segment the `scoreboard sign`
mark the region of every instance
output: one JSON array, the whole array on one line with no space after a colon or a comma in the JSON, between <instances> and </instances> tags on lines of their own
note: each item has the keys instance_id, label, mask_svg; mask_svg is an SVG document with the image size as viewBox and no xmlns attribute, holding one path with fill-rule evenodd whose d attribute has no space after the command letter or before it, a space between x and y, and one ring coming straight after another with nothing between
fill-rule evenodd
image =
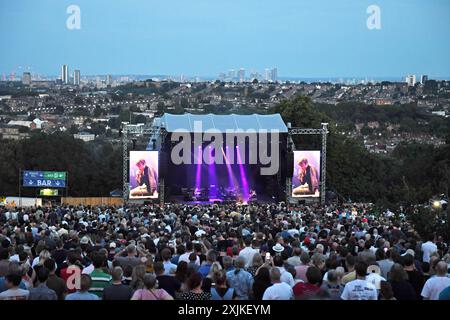
<instances>
[{"instance_id":1,"label":"scoreboard sign","mask_svg":"<svg viewBox=\"0 0 450 320\"><path fill-rule=\"evenodd\" d=\"M23 187L39 187L60 188L66 188L66 172L44 171L24 171L23 176Z\"/></svg>"}]
</instances>

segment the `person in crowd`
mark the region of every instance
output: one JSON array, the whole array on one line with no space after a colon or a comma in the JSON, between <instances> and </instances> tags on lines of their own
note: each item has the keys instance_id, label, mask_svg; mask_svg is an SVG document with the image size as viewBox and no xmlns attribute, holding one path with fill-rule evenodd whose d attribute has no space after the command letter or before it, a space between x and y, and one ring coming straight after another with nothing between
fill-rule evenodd
<instances>
[{"instance_id":1,"label":"person in crowd","mask_svg":"<svg viewBox=\"0 0 450 320\"><path fill-rule=\"evenodd\" d=\"M413 287L417 297L421 299L421 294L424 284L425 283L423 274L416 269L414 261L414 257L410 254L407 254L402 258L404 269L407 275L408 281L412 286Z\"/></svg>"},{"instance_id":2,"label":"person in crowd","mask_svg":"<svg viewBox=\"0 0 450 320\"><path fill-rule=\"evenodd\" d=\"M251 292L254 280L252 276L249 272L245 271L245 257L238 257L235 261L235 269L227 272L226 276L231 287L235 289L236 293L237 299L242 300L248 300L252 293Z\"/></svg>"},{"instance_id":3,"label":"person in crowd","mask_svg":"<svg viewBox=\"0 0 450 320\"><path fill-rule=\"evenodd\" d=\"M146 274L146 268L144 264L139 264L134 267L132 273L132 279L130 283L131 289L136 290L144 288L144 281L143 281Z\"/></svg>"},{"instance_id":4,"label":"person in crowd","mask_svg":"<svg viewBox=\"0 0 450 320\"><path fill-rule=\"evenodd\" d=\"M296 284L293 288L293 292L297 300L305 300L313 298L320 290L322 279L322 275L319 269L315 266L311 266L307 269L306 276L307 282L300 282Z\"/></svg>"},{"instance_id":5,"label":"person in crowd","mask_svg":"<svg viewBox=\"0 0 450 320\"><path fill-rule=\"evenodd\" d=\"M263 264L263 260L262 256L261 256L258 251L258 254L253 255L252 264L245 270L248 271L254 278L256 274L256 272ZM226 270L229 271L231 270Z\"/></svg>"},{"instance_id":6,"label":"person in crowd","mask_svg":"<svg viewBox=\"0 0 450 320\"><path fill-rule=\"evenodd\" d=\"M340 300L344 287L341 283L341 279L339 273L335 270L331 270L327 272L327 281L322 283L320 290L324 292L325 297L326 297L330 300ZM312 278L311 281L315 281Z\"/></svg>"},{"instance_id":7,"label":"person in crowd","mask_svg":"<svg viewBox=\"0 0 450 320\"><path fill-rule=\"evenodd\" d=\"M132 300L173 300L173 297L169 294L163 289L158 289L158 282L156 278L153 274L146 274L143 279L144 287L135 291L131 299Z\"/></svg>"},{"instance_id":8,"label":"person in crowd","mask_svg":"<svg viewBox=\"0 0 450 320\"><path fill-rule=\"evenodd\" d=\"M272 281L270 275L270 268L266 265L262 265L256 272L252 289L254 299L257 300L262 300L264 293L268 287L272 286Z\"/></svg>"},{"instance_id":9,"label":"person in crowd","mask_svg":"<svg viewBox=\"0 0 450 320\"><path fill-rule=\"evenodd\" d=\"M89 292L95 294L100 298L102 297L104 288L110 285L112 281L112 278L110 274L106 273L103 269L106 261L106 257L100 253L98 253L93 255L92 261L94 268L90 275L92 283L90 287Z\"/></svg>"},{"instance_id":10,"label":"person in crowd","mask_svg":"<svg viewBox=\"0 0 450 320\"><path fill-rule=\"evenodd\" d=\"M426 281L422 291L421 296L426 300L439 300L439 296L443 290L450 286L450 277L448 277L448 267L447 263L443 261L439 261L436 265L435 269L437 274Z\"/></svg>"},{"instance_id":11,"label":"person in crowd","mask_svg":"<svg viewBox=\"0 0 450 320\"><path fill-rule=\"evenodd\" d=\"M51 258L47 259L44 263L44 267L49 271L49 275L46 284L48 288L53 290L57 293L58 300L64 300L64 297L67 291L67 289L66 282L61 278L56 275L57 266L56 261Z\"/></svg>"},{"instance_id":12,"label":"person in crowd","mask_svg":"<svg viewBox=\"0 0 450 320\"><path fill-rule=\"evenodd\" d=\"M137 247L133 244L129 244L128 246L120 251L115 255L114 260L116 260L122 268L124 268L128 265L129 265L134 268L136 266L142 263L141 259L136 255L138 255L138 251ZM140 254L142 257L142 251Z\"/></svg>"},{"instance_id":13,"label":"person in crowd","mask_svg":"<svg viewBox=\"0 0 450 320\"><path fill-rule=\"evenodd\" d=\"M103 291L102 300L130 300L133 294L133 291L131 287L122 283L123 273L122 267L118 266L113 269L111 276L112 276L112 280L111 284L104 287Z\"/></svg>"},{"instance_id":14,"label":"person in crowd","mask_svg":"<svg viewBox=\"0 0 450 320\"><path fill-rule=\"evenodd\" d=\"M317 294L304 296L310 299L335 299L339 295L345 299L374 299L378 293L380 298L390 299L389 291L382 292L383 279L387 279L393 296L403 300L405 280L413 286L416 295L426 299L439 299L441 294L445 297L447 270L450 258L446 235L438 232L422 237L404 213L377 212L371 204L305 204L293 206L286 203L253 203L246 205L228 202L215 205L157 204L110 206L82 206L50 205L45 207L8 209L0 206L0 293L7 292L8 297L23 299L33 289L43 289L38 272L44 268L50 272L44 284L61 299L73 294L69 299L89 299L92 292L97 298L112 299L126 299L131 291L146 289L144 279L147 274L155 274L159 284L156 289L163 289L174 298L190 292L189 298L204 298L214 289L221 295L232 291L237 299L262 299L266 290L278 281L275 274L272 281L270 271L276 269L280 272L280 280L293 288L321 287ZM214 275L221 270L225 272L226 284L217 285ZM320 272L319 281L306 275L311 266ZM369 266L358 275L356 265L362 262ZM398 262L407 276L396 265L393 276L389 277L393 264ZM27 219L13 219L13 211L18 212ZM198 269L201 277L200 288L195 276ZM15 275L20 275L19 285L14 287ZM370 284L375 284L375 292Z\"/></svg>"},{"instance_id":15,"label":"person in crowd","mask_svg":"<svg viewBox=\"0 0 450 320\"><path fill-rule=\"evenodd\" d=\"M386 281L381 281L380 284L380 289L379 300L396 300L392 287L390 283Z\"/></svg>"},{"instance_id":16,"label":"person in crowd","mask_svg":"<svg viewBox=\"0 0 450 320\"><path fill-rule=\"evenodd\" d=\"M388 279L388 273L391 269L394 263L390 258L391 254L390 253L391 251L386 248L378 248L376 251L375 255L377 264L379 266L381 273L381 275L384 279Z\"/></svg>"},{"instance_id":17,"label":"person in crowd","mask_svg":"<svg viewBox=\"0 0 450 320\"><path fill-rule=\"evenodd\" d=\"M392 288L393 293L396 300L417 300L418 297L411 284L408 280L408 275L404 269L400 264L396 263L392 267L389 273L389 282Z\"/></svg>"},{"instance_id":18,"label":"person in crowd","mask_svg":"<svg viewBox=\"0 0 450 320\"><path fill-rule=\"evenodd\" d=\"M430 258L432 254L437 252L437 247L435 243L434 242L435 237L433 234L429 234L429 235L426 242L422 244L421 248L423 255L423 262L427 262L430 263Z\"/></svg>"},{"instance_id":19,"label":"person in crowd","mask_svg":"<svg viewBox=\"0 0 450 320\"><path fill-rule=\"evenodd\" d=\"M252 246L252 239L251 237L247 237L245 238L244 239L244 243L245 247L239 252L239 256L244 258L245 260L245 268L249 268L253 263L253 258L255 255L259 255L259 250L254 249Z\"/></svg>"},{"instance_id":20,"label":"person in crowd","mask_svg":"<svg viewBox=\"0 0 450 320\"><path fill-rule=\"evenodd\" d=\"M177 266L177 265L171 262L172 257L172 253L170 249L168 248L166 248L161 251L161 257L163 260L165 273L163 274L167 275L174 274L176 270Z\"/></svg>"},{"instance_id":21,"label":"person in crowd","mask_svg":"<svg viewBox=\"0 0 450 320\"><path fill-rule=\"evenodd\" d=\"M190 276L187 281L188 285L188 291L181 293L180 298L182 300L211 300L212 297L210 292L204 292L202 289L202 276L201 274L197 272L193 272Z\"/></svg>"},{"instance_id":22,"label":"person in crowd","mask_svg":"<svg viewBox=\"0 0 450 320\"><path fill-rule=\"evenodd\" d=\"M227 285L227 281L226 272L223 270L219 270L215 272L214 273L213 278L215 283L214 287L211 287L210 291L212 299L213 300L231 300L236 299L236 293L234 289L235 288L231 288Z\"/></svg>"},{"instance_id":23,"label":"person in crowd","mask_svg":"<svg viewBox=\"0 0 450 320\"><path fill-rule=\"evenodd\" d=\"M212 265L216 262L217 256L215 251L213 250L209 250L206 255L206 262L204 263L198 268L198 272L204 277L208 276L209 273Z\"/></svg>"},{"instance_id":24,"label":"person in crowd","mask_svg":"<svg viewBox=\"0 0 450 320\"><path fill-rule=\"evenodd\" d=\"M80 279L80 286L78 290L76 292L68 294L65 298L65 300L100 300L99 296L95 294L89 292L90 286L91 288L92 281L90 276L86 274L81 274Z\"/></svg>"},{"instance_id":25,"label":"person in crowd","mask_svg":"<svg viewBox=\"0 0 450 320\"><path fill-rule=\"evenodd\" d=\"M165 269L165 264L159 261L154 264L154 270L159 286L159 288L163 289L167 292L173 297L175 297L177 292L179 292L181 287L181 284L175 276L167 275L166 275L164 267Z\"/></svg>"},{"instance_id":26,"label":"person in crowd","mask_svg":"<svg viewBox=\"0 0 450 320\"><path fill-rule=\"evenodd\" d=\"M56 292L48 287L47 285L47 281L50 273L48 269L46 268L40 268L37 273L37 279L39 284L35 287L29 290L29 294L28 299L31 300L57 300L58 298Z\"/></svg>"},{"instance_id":27,"label":"person in crowd","mask_svg":"<svg viewBox=\"0 0 450 320\"><path fill-rule=\"evenodd\" d=\"M17 273L9 273L5 278L5 282L7 290L4 291L0 293L0 300L27 300L29 296L30 292L28 290L22 289L19 287L21 283L22 279L22 277L20 273L16 272Z\"/></svg>"},{"instance_id":28,"label":"person in crowd","mask_svg":"<svg viewBox=\"0 0 450 320\"><path fill-rule=\"evenodd\" d=\"M281 280L281 272L279 268L271 268L270 273L270 277L272 285L267 288L264 292L262 300L289 300L293 299L294 294L291 286Z\"/></svg>"},{"instance_id":29,"label":"person in crowd","mask_svg":"<svg viewBox=\"0 0 450 320\"><path fill-rule=\"evenodd\" d=\"M356 279L349 282L345 285L344 290L341 296L341 299L346 300L378 300L378 293L376 287L371 283L366 280L367 272L368 267L366 263L362 262L356 262L355 269Z\"/></svg>"}]
</instances>

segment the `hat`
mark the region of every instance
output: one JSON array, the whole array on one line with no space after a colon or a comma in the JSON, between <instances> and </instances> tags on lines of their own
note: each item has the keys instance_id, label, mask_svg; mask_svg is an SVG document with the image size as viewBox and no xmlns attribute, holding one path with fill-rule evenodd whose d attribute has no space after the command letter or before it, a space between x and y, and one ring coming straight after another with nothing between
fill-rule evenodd
<instances>
[{"instance_id":1,"label":"hat","mask_svg":"<svg viewBox=\"0 0 450 320\"><path fill-rule=\"evenodd\" d=\"M367 272L368 274L373 273L377 273L375 274L381 275L381 270L379 266L377 265L370 265L369 267L368 265Z\"/></svg>"},{"instance_id":2,"label":"hat","mask_svg":"<svg viewBox=\"0 0 450 320\"><path fill-rule=\"evenodd\" d=\"M115 242L111 242L109 245L110 248L115 249L116 247L116 243Z\"/></svg>"},{"instance_id":3,"label":"hat","mask_svg":"<svg viewBox=\"0 0 450 320\"><path fill-rule=\"evenodd\" d=\"M80 244L88 244L90 240L87 236L83 236L80 241Z\"/></svg>"},{"instance_id":4,"label":"hat","mask_svg":"<svg viewBox=\"0 0 450 320\"><path fill-rule=\"evenodd\" d=\"M284 247L279 243L276 244L276 245L272 247L273 251L278 252L276 253L280 253L284 251Z\"/></svg>"},{"instance_id":5,"label":"hat","mask_svg":"<svg viewBox=\"0 0 450 320\"><path fill-rule=\"evenodd\" d=\"M199 230L195 232L195 236L197 237L201 237L203 235L207 233L203 230Z\"/></svg>"},{"instance_id":6,"label":"hat","mask_svg":"<svg viewBox=\"0 0 450 320\"><path fill-rule=\"evenodd\" d=\"M410 249L406 250L406 252L400 256L404 256L408 254L412 256L413 258L415 255L415 254L414 250Z\"/></svg>"}]
</instances>

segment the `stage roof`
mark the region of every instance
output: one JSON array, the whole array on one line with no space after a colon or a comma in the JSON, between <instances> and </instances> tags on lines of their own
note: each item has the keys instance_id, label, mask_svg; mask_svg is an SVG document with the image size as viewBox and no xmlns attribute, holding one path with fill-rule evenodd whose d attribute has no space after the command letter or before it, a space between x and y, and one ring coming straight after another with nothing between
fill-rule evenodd
<instances>
[{"instance_id":1,"label":"stage roof","mask_svg":"<svg viewBox=\"0 0 450 320\"><path fill-rule=\"evenodd\" d=\"M247 115L238 115L234 114L226 115L218 115L212 114L200 115L187 113L182 115L178 115L166 113L161 118L160 125L168 132L180 131L183 132L205 132L206 130L215 129L225 133L228 130L253 130L257 131L262 130L277 130L282 133L287 133L288 129L282 119L280 114L262 115L257 114ZM198 130L194 127L194 121L199 121L202 129Z\"/></svg>"}]
</instances>

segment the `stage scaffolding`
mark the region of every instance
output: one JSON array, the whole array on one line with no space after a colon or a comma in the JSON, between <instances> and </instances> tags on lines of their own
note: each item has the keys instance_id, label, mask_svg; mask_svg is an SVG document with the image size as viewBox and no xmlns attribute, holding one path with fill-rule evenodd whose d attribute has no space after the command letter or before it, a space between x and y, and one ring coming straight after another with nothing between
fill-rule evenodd
<instances>
[{"instance_id":1,"label":"stage scaffolding","mask_svg":"<svg viewBox=\"0 0 450 320\"><path fill-rule=\"evenodd\" d=\"M326 189L326 169L327 147L327 136L329 132L328 129L328 123L322 123L322 128L318 128L314 129L310 128L292 128L289 122L288 125L288 142L287 140L289 153L295 150L295 145L293 141L292 136L297 135L321 135L321 169L320 173L321 177L320 182L320 201L322 204L325 203ZM292 177L287 177L286 186L286 194L288 202L291 202L293 198L291 197L292 183Z\"/></svg>"},{"instance_id":2,"label":"stage scaffolding","mask_svg":"<svg viewBox=\"0 0 450 320\"><path fill-rule=\"evenodd\" d=\"M124 204L128 203L129 187L129 144L137 137L149 137L149 147L151 141L153 144L153 148L147 147L147 150L162 149L167 132L164 128L160 126L139 124L130 124L123 121L122 128L123 162L123 194ZM326 167L327 147L328 123L322 123L322 128L291 128L288 122L288 133L287 140L289 153L295 150L295 145L292 139L293 135L321 135L321 168L320 191L320 202L324 204L326 193ZM160 203L163 204L165 199L164 190L165 185L164 181L164 177L160 177L159 182L159 187ZM292 200L291 194L292 180L291 176L286 178L286 195L288 202ZM161 151L160 154L160 161L161 159Z\"/></svg>"}]
</instances>

